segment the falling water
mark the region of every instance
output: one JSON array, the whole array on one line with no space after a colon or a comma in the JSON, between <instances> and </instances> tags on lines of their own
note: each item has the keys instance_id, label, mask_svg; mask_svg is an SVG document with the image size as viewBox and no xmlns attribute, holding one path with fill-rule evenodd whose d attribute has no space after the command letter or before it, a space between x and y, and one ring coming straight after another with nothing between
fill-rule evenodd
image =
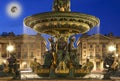
<instances>
[{"instance_id":1,"label":"falling water","mask_svg":"<svg viewBox=\"0 0 120 81\"><path fill-rule=\"evenodd\" d=\"M34 35L37 33L32 29L28 27L23 23L23 34L27 34L30 35L28 34Z\"/></svg>"},{"instance_id":2,"label":"falling water","mask_svg":"<svg viewBox=\"0 0 120 81\"><path fill-rule=\"evenodd\" d=\"M50 50L50 43L48 39L49 38L51 38L51 36L47 34L42 34L42 37L44 37L46 41L46 46L47 50Z\"/></svg>"},{"instance_id":3,"label":"falling water","mask_svg":"<svg viewBox=\"0 0 120 81\"><path fill-rule=\"evenodd\" d=\"M30 53L30 49L28 44L26 44L26 42L28 35L32 35L37 33L35 32L31 29L29 28L23 23L23 33L22 38L23 36L22 43L23 41L23 46L26 46L27 52L27 54L30 54L29 51ZM26 61L24 61L22 62L20 67L24 67L27 63L27 67L30 66L30 62L26 63ZM22 50L21 51L22 53Z\"/></svg>"},{"instance_id":4,"label":"falling water","mask_svg":"<svg viewBox=\"0 0 120 81\"><path fill-rule=\"evenodd\" d=\"M97 32L95 33L100 34L100 23L96 26L96 30Z\"/></svg>"},{"instance_id":5,"label":"falling water","mask_svg":"<svg viewBox=\"0 0 120 81\"><path fill-rule=\"evenodd\" d=\"M38 32L36 32L32 29L28 27L23 23L23 34L34 35L38 34L36 33ZM45 38L46 42L46 47L48 51L50 47L50 44L48 40L48 38L52 37L51 36L47 34L42 34L41 36ZM24 38L25 40L25 37Z\"/></svg>"},{"instance_id":6,"label":"falling water","mask_svg":"<svg viewBox=\"0 0 120 81\"><path fill-rule=\"evenodd\" d=\"M99 45L100 41L100 35L99 37L100 31L100 23L96 26L96 30L97 32L95 33L99 35L97 36L99 36L97 40Z\"/></svg>"},{"instance_id":7,"label":"falling water","mask_svg":"<svg viewBox=\"0 0 120 81\"><path fill-rule=\"evenodd\" d=\"M87 33L91 35L96 34L100 34L100 22L97 26L92 28L92 29Z\"/></svg>"}]
</instances>

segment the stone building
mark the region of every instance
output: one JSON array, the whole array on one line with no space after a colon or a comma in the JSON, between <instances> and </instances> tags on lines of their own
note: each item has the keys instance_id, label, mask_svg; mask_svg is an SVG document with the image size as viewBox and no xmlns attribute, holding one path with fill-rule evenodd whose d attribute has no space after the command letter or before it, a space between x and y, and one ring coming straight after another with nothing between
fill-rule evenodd
<instances>
[{"instance_id":1,"label":"stone building","mask_svg":"<svg viewBox=\"0 0 120 81\"><path fill-rule=\"evenodd\" d=\"M15 55L20 64L20 68L22 69L27 68L29 68L31 61L33 61L34 58L37 58L37 61L41 64L43 64L43 55L46 50L46 42L44 38L39 34L33 35L25 35L27 34L20 35L16 35L12 32L8 33L3 32L1 36L0 37L0 55L3 59L7 59L10 55L10 53L16 54ZM8 45L12 45L14 46L14 50L11 52L10 52L7 50L6 49Z\"/></svg>"},{"instance_id":2,"label":"stone building","mask_svg":"<svg viewBox=\"0 0 120 81\"><path fill-rule=\"evenodd\" d=\"M84 64L86 61L86 59L90 59L90 62L91 60L94 64L94 68L93 71L102 71L104 69L103 66L103 62L104 62L103 60L105 55L111 53L111 51L109 50L108 50L110 46L112 46L116 48L114 49L116 50L112 51L113 53L118 55L117 59L119 59L120 53L120 37L115 36L114 37L112 33L107 34L109 35L94 34L96 35L89 35L85 34L81 36L77 42L78 47L77 47L80 60L80 64Z\"/></svg>"}]
</instances>

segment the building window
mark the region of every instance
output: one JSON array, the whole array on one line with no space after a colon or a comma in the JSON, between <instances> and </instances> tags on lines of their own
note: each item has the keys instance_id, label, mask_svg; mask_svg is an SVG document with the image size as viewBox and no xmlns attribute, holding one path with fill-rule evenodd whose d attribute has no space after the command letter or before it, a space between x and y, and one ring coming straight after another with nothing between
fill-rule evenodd
<instances>
[{"instance_id":1,"label":"building window","mask_svg":"<svg viewBox=\"0 0 120 81\"><path fill-rule=\"evenodd\" d=\"M30 44L30 47L33 48L34 48L34 44Z\"/></svg>"},{"instance_id":2,"label":"building window","mask_svg":"<svg viewBox=\"0 0 120 81\"><path fill-rule=\"evenodd\" d=\"M86 49L86 46L84 46L83 49Z\"/></svg>"},{"instance_id":3,"label":"building window","mask_svg":"<svg viewBox=\"0 0 120 81\"><path fill-rule=\"evenodd\" d=\"M83 52L86 53L86 51Z\"/></svg>"},{"instance_id":4,"label":"building window","mask_svg":"<svg viewBox=\"0 0 120 81\"><path fill-rule=\"evenodd\" d=\"M101 46L104 48L107 46L104 44Z\"/></svg>"},{"instance_id":5,"label":"building window","mask_svg":"<svg viewBox=\"0 0 120 81\"><path fill-rule=\"evenodd\" d=\"M23 47L26 48L27 46L27 44L23 44Z\"/></svg>"},{"instance_id":6,"label":"building window","mask_svg":"<svg viewBox=\"0 0 120 81\"><path fill-rule=\"evenodd\" d=\"M100 62L96 62L96 66L97 70L100 70Z\"/></svg>"},{"instance_id":7,"label":"building window","mask_svg":"<svg viewBox=\"0 0 120 81\"><path fill-rule=\"evenodd\" d=\"M90 55L92 55L92 52L90 52Z\"/></svg>"},{"instance_id":8,"label":"building window","mask_svg":"<svg viewBox=\"0 0 120 81\"><path fill-rule=\"evenodd\" d=\"M93 48L88 50L91 52L95 51L94 50Z\"/></svg>"},{"instance_id":9,"label":"building window","mask_svg":"<svg viewBox=\"0 0 120 81\"><path fill-rule=\"evenodd\" d=\"M117 43L116 46L117 50L119 46L118 45Z\"/></svg>"},{"instance_id":10,"label":"building window","mask_svg":"<svg viewBox=\"0 0 120 81\"><path fill-rule=\"evenodd\" d=\"M99 48L99 45L96 45L96 48Z\"/></svg>"},{"instance_id":11,"label":"building window","mask_svg":"<svg viewBox=\"0 0 120 81\"><path fill-rule=\"evenodd\" d=\"M26 59L27 57L27 52L24 52L22 56L23 59Z\"/></svg>"},{"instance_id":12,"label":"building window","mask_svg":"<svg viewBox=\"0 0 120 81\"><path fill-rule=\"evenodd\" d=\"M100 54L96 54L96 58L99 59L101 58L101 55Z\"/></svg>"},{"instance_id":13,"label":"building window","mask_svg":"<svg viewBox=\"0 0 120 81\"><path fill-rule=\"evenodd\" d=\"M19 44L16 46L19 48L22 46Z\"/></svg>"},{"instance_id":14,"label":"building window","mask_svg":"<svg viewBox=\"0 0 120 81\"><path fill-rule=\"evenodd\" d=\"M90 45L90 48L94 47L92 46L94 45Z\"/></svg>"},{"instance_id":15,"label":"building window","mask_svg":"<svg viewBox=\"0 0 120 81\"><path fill-rule=\"evenodd\" d=\"M30 58L33 58L34 57L34 53L32 51L30 54Z\"/></svg>"},{"instance_id":16,"label":"building window","mask_svg":"<svg viewBox=\"0 0 120 81\"><path fill-rule=\"evenodd\" d=\"M7 57L7 54L5 53L1 55L4 59L5 58Z\"/></svg>"},{"instance_id":17,"label":"building window","mask_svg":"<svg viewBox=\"0 0 120 81\"><path fill-rule=\"evenodd\" d=\"M83 44L86 45L86 43Z\"/></svg>"},{"instance_id":18,"label":"building window","mask_svg":"<svg viewBox=\"0 0 120 81\"><path fill-rule=\"evenodd\" d=\"M93 59L93 54L94 53L90 52L90 58Z\"/></svg>"},{"instance_id":19,"label":"building window","mask_svg":"<svg viewBox=\"0 0 120 81\"><path fill-rule=\"evenodd\" d=\"M40 55L40 51L38 51L37 54L38 57Z\"/></svg>"},{"instance_id":20,"label":"building window","mask_svg":"<svg viewBox=\"0 0 120 81\"><path fill-rule=\"evenodd\" d=\"M16 56L19 60L21 57L21 52L18 52Z\"/></svg>"},{"instance_id":21,"label":"building window","mask_svg":"<svg viewBox=\"0 0 120 81\"><path fill-rule=\"evenodd\" d=\"M95 57L92 55L90 55L90 59L93 59Z\"/></svg>"},{"instance_id":22,"label":"building window","mask_svg":"<svg viewBox=\"0 0 120 81\"><path fill-rule=\"evenodd\" d=\"M24 68L27 68L27 64L26 65L25 63Z\"/></svg>"}]
</instances>

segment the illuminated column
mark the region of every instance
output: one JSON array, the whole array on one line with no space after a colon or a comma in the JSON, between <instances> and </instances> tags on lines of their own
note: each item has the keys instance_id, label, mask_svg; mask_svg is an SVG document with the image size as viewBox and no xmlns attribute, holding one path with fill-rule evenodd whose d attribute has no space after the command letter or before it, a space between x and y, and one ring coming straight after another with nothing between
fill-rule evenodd
<instances>
[{"instance_id":1,"label":"illuminated column","mask_svg":"<svg viewBox=\"0 0 120 81\"><path fill-rule=\"evenodd\" d=\"M93 51L93 58L94 58L93 62L94 66L93 71L96 71L96 43L94 43L93 46L94 50Z\"/></svg>"},{"instance_id":2,"label":"illuminated column","mask_svg":"<svg viewBox=\"0 0 120 81\"><path fill-rule=\"evenodd\" d=\"M93 71L96 71L96 61L93 61L94 66Z\"/></svg>"},{"instance_id":3,"label":"illuminated column","mask_svg":"<svg viewBox=\"0 0 120 81\"><path fill-rule=\"evenodd\" d=\"M103 60L100 65L100 69L102 72L104 68L103 67Z\"/></svg>"}]
</instances>

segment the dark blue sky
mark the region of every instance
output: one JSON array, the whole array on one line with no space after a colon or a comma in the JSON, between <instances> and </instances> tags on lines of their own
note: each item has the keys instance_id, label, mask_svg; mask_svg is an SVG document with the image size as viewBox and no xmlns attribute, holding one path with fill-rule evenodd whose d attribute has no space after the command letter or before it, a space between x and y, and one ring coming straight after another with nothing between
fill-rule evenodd
<instances>
[{"instance_id":1,"label":"dark blue sky","mask_svg":"<svg viewBox=\"0 0 120 81\"><path fill-rule=\"evenodd\" d=\"M52 4L53 0L0 0L0 35L3 32L15 32L16 34L29 33L29 32L33 34L35 32L27 30L29 29L28 27L26 32L26 27L23 26L23 21L25 17L38 13L50 11L52 10ZM87 14L93 15L99 18L101 22L100 25L100 33L105 34L110 33L108 32L113 32L115 35L120 36L120 5L120 0L71 0L71 9L72 11L79 12ZM22 10L22 12L20 16L16 18L11 18L11 17L7 15L6 10L7 5L11 3L12 2L16 2L16 1L21 4ZM95 30L91 30L91 33L93 33L97 31L97 30L93 29Z\"/></svg>"}]
</instances>

